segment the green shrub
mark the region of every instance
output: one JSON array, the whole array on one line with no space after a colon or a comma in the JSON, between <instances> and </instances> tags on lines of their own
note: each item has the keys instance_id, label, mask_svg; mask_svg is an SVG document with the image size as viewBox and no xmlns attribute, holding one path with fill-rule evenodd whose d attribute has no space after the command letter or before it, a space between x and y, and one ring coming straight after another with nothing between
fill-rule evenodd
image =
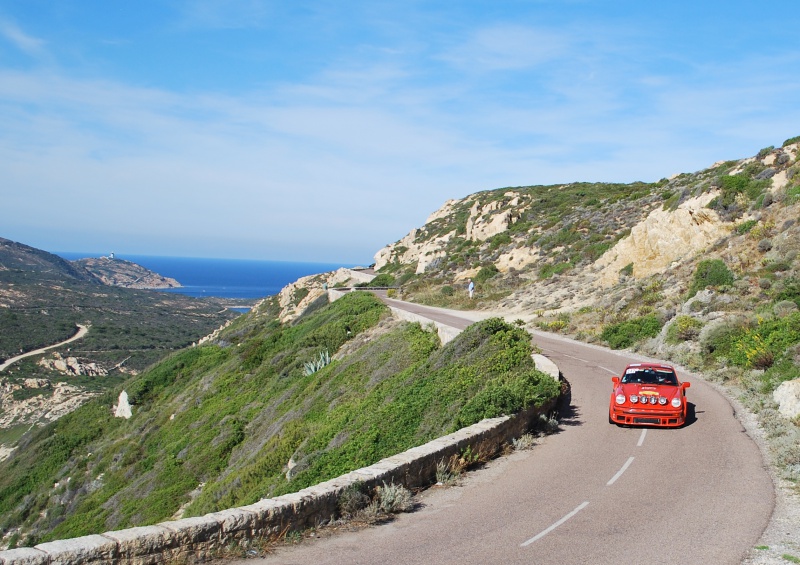
<instances>
[{"instance_id":1,"label":"green shrub","mask_svg":"<svg viewBox=\"0 0 800 565\"><path fill-rule=\"evenodd\" d=\"M379 510L384 513L391 514L409 511L413 506L411 491L406 488L402 485L397 485L393 483L387 485L384 481L383 485L377 489L376 503Z\"/></svg>"},{"instance_id":2,"label":"green shrub","mask_svg":"<svg viewBox=\"0 0 800 565\"><path fill-rule=\"evenodd\" d=\"M455 293L455 289L450 285L446 285L442 287L440 291L442 295L447 296L453 296Z\"/></svg>"},{"instance_id":3,"label":"green shrub","mask_svg":"<svg viewBox=\"0 0 800 565\"><path fill-rule=\"evenodd\" d=\"M655 315L646 316L606 326L601 333L601 339L607 342L612 349L620 349L629 347L640 340L657 336L661 328L661 323Z\"/></svg>"},{"instance_id":4,"label":"green shrub","mask_svg":"<svg viewBox=\"0 0 800 565\"><path fill-rule=\"evenodd\" d=\"M492 264L482 267L475 277L475 283L482 283L493 277L499 273L498 268L493 264Z\"/></svg>"},{"instance_id":5,"label":"green shrub","mask_svg":"<svg viewBox=\"0 0 800 565\"><path fill-rule=\"evenodd\" d=\"M762 159L771 153L775 148L774 146L769 146L764 148L763 148L758 152L757 157L758 159Z\"/></svg>"},{"instance_id":6,"label":"green shrub","mask_svg":"<svg viewBox=\"0 0 800 565\"><path fill-rule=\"evenodd\" d=\"M561 262L563 263L548 264L541 268L538 275L540 279L546 279L551 277L562 273L568 270L573 267L573 264L569 262Z\"/></svg>"},{"instance_id":7,"label":"green shrub","mask_svg":"<svg viewBox=\"0 0 800 565\"><path fill-rule=\"evenodd\" d=\"M715 287L732 285L734 281L734 276L722 259L708 259L700 262L695 271L693 281L689 289L688 299L692 297L698 292L710 286Z\"/></svg>"},{"instance_id":8,"label":"green shrub","mask_svg":"<svg viewBox=\"0 0 800 565\"><path fill-rule=\"evenodd\" d=\"M800 185L794 185L787 188L785 195L786 196L785 200L787 204L792 204L797 203L800 199Z\"/></svg>"},{"instance_id":9,"label":"green shrub","mask_svg":"<svg viewBox=\"0 0 800 565\"><path fill-rule=\"evenodd\" d=\"M489 241L489 249L494 250L498 248L502 245L509 244L513 241L511 237L508 233L505 232L494 235Z\"/></svg>"},{"instance_id":10,"label":"green shrub","mask_svg":"<svg viewBox=\"0 0 800 565\"><path fill-rule=\"evenodd\" d=\"M630 276L633 274L633 270L634 266L633 263L629 263L629 264L622 268L619 272L621 275Z\"/></svg>"},{"instance_id":11,"label":"green shrub","mask_svg":"<svg viewBox=\"0 0 800 565\"><path fill-rule=\"evenodd\" d=\"M339 497L338 506L340 514L345 517L351 517L355 515L369 504L371 500L367 492L366 484L362 481L358 481L349 485L344 489Z\"/></svg>"},{"instance_id":12,"label":"green shrub","mask_svg":"<svg viewBox=\"0 0 800 565\"><path fill-rule=\"evenodd\" d=\"M676 343L692 339L698 336L699 332L703 325L701 321L691 316L685 315L679 315L672 322L667 331L667 338L669 342Z\"/></svg>"},{"instance_id":13,"label":"green shrub","mask_svg":"<svg viewBox=\"0 0 800 565\"><path fill-rule=\"evenodd\" d=\"M368 286L373 287L386 287L391 286L395 284L395 279L392 275L385 273L376 276L373 280L368 283Z\"/></svg>"},{"instance_id":14,"label":"green shrub","mask_svg":"<svg viewBox=\"0 0 800 565\"><path fill-rule=\"evenodd\" d=\"M746 368L766 369L782 356L787 349L800 341L800 312L795 311L779 318L771 319L757 318L749 323L732 324L723 328L718 328L709 337L708 348L716 358L725 357L734 365Z\"/></svg>"},{"instance_id":15,"label":"green shrub","mask_svg":"<svg viewBox=\"0 0 800 565\"><path fill-rule=\"evenodd\" d=\"M718 180L722 194L713 202L709 204L710 207L725 210L734 206L736 202L737 196L742 196L751 202L757 199L771 184L771 180L767 179L761 180L756 180L750 177L758 171L754 169L735 175L721 175ZM763 164L758 166L763 169Z\"/></svg>"},{"instance_id":16,"label":"green shrub","mask_svg":"<svg viewBox=\"0 0 800 565\"><path fill-rule=\"evenodd\" d=\"M743 235L750 231L758 222L754 219L750 219L740 223L735 226L734 231L739 235Z\"/></svg>"},{"instance_id":17,"label":"green shrub","mask_svg":"<svg viewBox=\"0 0 800 565\"><path fill-rule=\"evenodd\" d=\"M293 303L298 304L309 294L310 290L305 287L299 287L295 289L293 296Z\"/></svg>"},{"instance_id":18,"label":"green shrub","mask_svg":"<svg viewBox=\"0 0 800 565\"><path fill-rule=\"evenodd\" d=\"M795 136L784 141L782 145L782 147L786 147L788 145L800 142L800 136Z\"/></svg>"}]
</instances>

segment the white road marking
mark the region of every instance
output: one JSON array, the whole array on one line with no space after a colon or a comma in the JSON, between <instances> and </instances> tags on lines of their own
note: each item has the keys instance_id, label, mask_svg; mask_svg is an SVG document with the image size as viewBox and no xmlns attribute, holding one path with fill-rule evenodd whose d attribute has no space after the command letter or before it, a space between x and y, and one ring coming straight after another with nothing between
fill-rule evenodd
<instances>
[{"instance_id":1,"label":"white road marking","mask_svg":"<svg viewBox=\"0 0 800 565\"><path fill-rule=\"evenodd\" d=\"M634 457L630 457L627 461L617 473L608 481L607 486L612 485L615 481L621 477L623 473L624 473L634 460Z\"/></svg>"},{"instance_id":2,"label":"white road marking","mask_svg":"<svg viewBox=\"0 0 800 565\"><path fill-rule=\"evenodd\" d=\"M587 363L588 361L585 359L567 354L561 354L565 357L569 358L583 362Z\"/></svg>"},{"instance_id":3,"label":"white road marking","mask_svg":"<svg viewBox=\"0 0 800 565\"><path fill-rule=\"evenodd\" d=\"M617 373L617 371L601 366L598 366L599 368L604 370L612 374L616 375Z\"/></svg>"},{"instance_id":4,"label":"white road marking","mask_svg":"<svg viewBox=\"0 0 800 565\"><path fill-rule=\"evenodd\" d=\"M643 429L638 442L637 445L637 447L641 447L643 444L646 436L647 430L648 429Z\"/></svg>"},{"instance_id":5,"label":"white road marking","mask_svg":"<svg viewBox=\"0 0 800 565\"><path fill-rule=\"evenodd\" d=\"M532 538L522 543L520 547L525 547L540 539L567 521L588 505L590 501L585 501L575 509L553 524Z\"/></svg>"}]
</instances>

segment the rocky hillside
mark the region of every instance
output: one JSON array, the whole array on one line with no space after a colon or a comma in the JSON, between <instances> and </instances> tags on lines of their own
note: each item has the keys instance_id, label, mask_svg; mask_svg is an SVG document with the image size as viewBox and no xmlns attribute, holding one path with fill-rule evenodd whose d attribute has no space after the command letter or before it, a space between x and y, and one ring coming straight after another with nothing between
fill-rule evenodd
<instances>
[{"instance_id":1,"label":"rocky hillside","mask_svg":"<svg viewBox=\"0 0 800 565\"><path fill-rule=\"evenodd\" d=\"M182 285L173 278L165 277L135 263L110 257L80 259L72 262L89 272L101 282L107 285L138 289L153 289L176 288Z\"/></svg>"}]
</instances>

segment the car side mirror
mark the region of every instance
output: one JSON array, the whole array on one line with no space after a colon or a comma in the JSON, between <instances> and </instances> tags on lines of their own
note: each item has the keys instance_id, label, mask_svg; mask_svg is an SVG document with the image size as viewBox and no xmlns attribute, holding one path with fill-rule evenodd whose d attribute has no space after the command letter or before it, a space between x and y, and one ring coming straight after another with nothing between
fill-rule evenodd
<instances>
[{"instance_id":1,"label":"car side mirror","mask_svg":"<svg viewBox=\"0 0 800 565\"><path fill-rule=\"evenodd\" d=\"M616 376L615 376L611 379L614 384L617 385L620 383L620 378Z\"/></svg>"},{"instance_id":2,"label":"car side mirror","mask_svg":"<svg viewBox=\"0 0 800 565\"><path fill-rule=\"evenodd\" d=\"M686 388L690 388L690 386L691 386L689 382L683 382L681 386L685 389Z\"/></svg>"}]
</instances>

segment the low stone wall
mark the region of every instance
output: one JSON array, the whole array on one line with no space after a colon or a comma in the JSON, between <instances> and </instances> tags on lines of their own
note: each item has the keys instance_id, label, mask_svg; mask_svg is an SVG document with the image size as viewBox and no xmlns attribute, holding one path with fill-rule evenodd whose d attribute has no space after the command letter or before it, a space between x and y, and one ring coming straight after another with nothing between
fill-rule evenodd
<instances>
[{"instance_id":1,"label":"low stone wall","mask_svg":"<svg viewBox=\"0 0 800 565\"><path fill-rule=\"evenodd\" d=\"M399 319L410 322L419 322L422 327L431 327L435 328L442 344L444 344L454 339L461 331L460 330L439 322L433 321L428 318L395 307L389 306L393 316Z\"/></svg>"},{"instance_id":2,"label":"low stone wall","mask_svg":"<svg viewBox=\"0 0 800 565\"><path fill-rule=\"evenodd\" d=\"M353 280L355 280L360 283L369 283L374 279L376 275L369 273L356 269L345 269Z\"/></svg>"}]
</instances>

